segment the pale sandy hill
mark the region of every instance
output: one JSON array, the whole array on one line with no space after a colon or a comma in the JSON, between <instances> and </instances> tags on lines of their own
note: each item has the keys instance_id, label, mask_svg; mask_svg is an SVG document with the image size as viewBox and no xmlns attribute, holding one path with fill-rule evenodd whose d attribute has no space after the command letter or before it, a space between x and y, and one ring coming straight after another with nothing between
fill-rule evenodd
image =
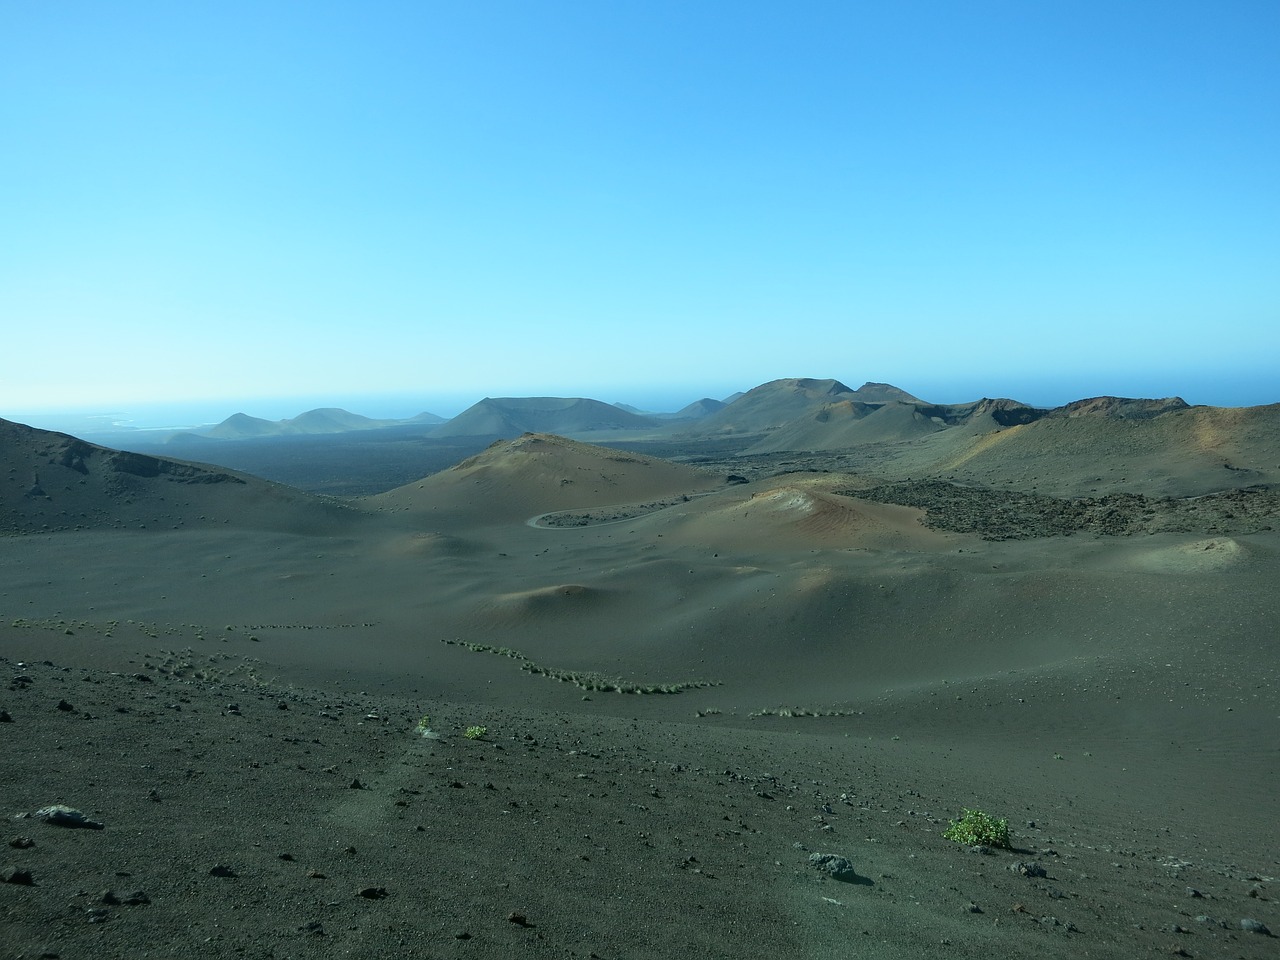
<instances>
[{"instance_id":1,"label":"pale sandy hill","mask_svg":"<svg viewBox=\"0 0 1280 960\"><path fill-rule=\"evenodd\" d=\"M620 452L552 435L530 433L513 440L496 442L482 453L438 474L372 498L367 502L381 510L466 516L481 522L524 519L549 511L639 502L714 490L723 485L724 478L693 467L641 455Z\"/></svg>"},{"instance_id":2,"label":"pale sandy hill","mask_svg":"<svg viewBox=\"0 0 1280 960\"><path fill-rule=\"evenodd\" d=\"M815 412L822 407L838 400L850 398L853 392L849 387L834 379L819 380L803 378L787 378L769 382L753 388L722 409L703 418L683 432L689 436L709 436L758 433L779 428L798 418Z\"/></svg>"},{"instance_id":3,"label":"pale sandy hill","mask_svg":"<svg viewBox=\"0 0 1280 960\"><path fill-rule=\"evenodd\" d=\"M984 485L1009 485L1051 493L1074 495L1132 489L1152 494L1187 496L1252 485L1280 483L1280 405L1246 408L1185 407L1163 401L1112 403L1106 399L1086 401L1053 411L1033 422L977 432L948 431L926 439L899 464L905 472L913 468ZM1153 411L1161 404L1167 404L1162 413Z\"/></svg>"},{"instance_id":4,"label":"pale sandy hill","mask_svg":"<svg viewBox=\"0 0 1280 960\"><path fill-rule=\"evenodd\" d=\"M916 404L893 400L871 403L848 399L822 406L814 412L796 419L767 434L762 440L747 449L746 453L762 453L792 451L822 451L846 449L862 444L896 442L929 435L945 429L944 425L924 414Z\"/></svg>"},{"instance_id":5,"label":"pale sandy hill","mask_svg":"<svg viewBox=\"0 0 1280 960\"><path fill-rule=\"evenodd\" d=\"M628 411L617 406L586 398L535 397L531 398L485 398L432 432L433 437L493 436L516 437L526 432L553 433L560 435L574 435L603 431L651 429L655 424L654 420Z\"/></svg>"},{"instance_id":6,"label":"pale sandy hill","mask_svg":"<svg viewBox=\"0 0 1280 960\"><path fill-rule=\"evenodd\" d=\"M0 461L6 470L0 480L0 531L18 533L54 530L111 528L128 529L169 529L226 526L318 532L353 520L356 511L345 505L247 475L211 466L109 449L67 435L0 420Z\"/></svg>"}]
</instances>

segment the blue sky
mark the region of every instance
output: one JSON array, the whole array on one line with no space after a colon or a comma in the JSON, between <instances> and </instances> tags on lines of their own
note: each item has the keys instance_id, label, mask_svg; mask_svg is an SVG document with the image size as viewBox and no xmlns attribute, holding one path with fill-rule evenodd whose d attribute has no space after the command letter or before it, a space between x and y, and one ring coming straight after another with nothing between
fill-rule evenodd
<instances>
[{"instance_id":1,"label":"blue sky","mask_svg":"<svg viewBox=\"0 0 1280 960\"><path fill-rule=\"evenodd\" d=\"M325 401L374 414L453 413L484 395L583 395L667 409L788 375L888 381L940 402L1003 394L1042 404L1102 393L1182 396L1194 403L1280 402L1280 3L1260 2L670 3L660 2L50 3L10 1L0 7L0 416L183 404L276 417Z\"/></svg>"}]
</instances>

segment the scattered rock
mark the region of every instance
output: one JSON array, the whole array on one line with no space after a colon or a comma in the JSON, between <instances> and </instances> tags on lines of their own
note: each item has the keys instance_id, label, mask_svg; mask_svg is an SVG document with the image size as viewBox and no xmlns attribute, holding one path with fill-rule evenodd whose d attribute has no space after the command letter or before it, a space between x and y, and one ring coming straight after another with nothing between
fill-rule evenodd
<instances>
[{"instance_id":1,"label":"scattered rock","mask_svg":"<svg viewBox=\"0 0 1280 960\"><path fill-rule=\"evenodd\" d=\"M965 908L965 912L972 914L981 914L984 912L979 905L974 902L970 902Z\"/></svg>"},{"instance_id":2,"label":"scattered rock","mask_svg":"<svg viewBox=\"0 0 1280 960\"><path fill-rule=\"evenodd\" d=\"M100 830L104 828L104 824L90 819L80 810L63 805L51 805L35 811L34 816L48 824L54 826Z\"/></svg>"},{"instance_id":3,"label":"scattered rock","mask_svg":"<svg viewBox=\"0 0 1280 960\"><path fill-rule=\"evenodd\" d=\"M282 861L291 862L295 859L293 855L286 852L278 855L278 859Z\"/></svg>"},{"instance_id":4,"label":"scattered rock","mask_svg":"<svg viewBox=\"0 0 1280 960\"><path fill-rule=\"evenodd\" d=\"M24 868L12 867L0 869L0 882L10 884L30 886L34 884L33 876L30 870Z\"/></svg>"},{"instance_id":5,"label":"scattered rock","mask_svg":"<svg viewBox=\"0 0 1280 960\"><path fill-rule=\"evenodd\" d=\"M13 722L12 717L7 710L0 709L0 723L8 723Z\"/></svg>"},{"instance_id":6,"label":"scattered rock","mask_svg":"<svg viewBox=\"0 0 1280 960\"><path fill-rule=\"evenodd\" d=\"M353 778L349 785L349 789L366 789L366 786L357 778Z\"/></svg>"},{"instance_id":7,"label":"scattered rock","mask_svg":"<svg viewBox=\"0 0 1280 960\"><path fill-rule=\"evenodd\" d=\"M1239 921L1240 930L1255 933L1266 936L1271 936L1273 935L1267 926L1258 920L1251 918L1244 918Z\"/></svg>"},{"instance_id":8,"label":"scattered rock","mask_svg":"<svg viewBox=\"0 0 1280 960\"><path fill-rule=\"evenodd\" d=\"M310 934L314 936L324 936L325 934L323 926L319 921L311 921L299 927L299 931Z\"/></svg>"},{"instance_id":9,"label":"scattered rock","mask_svg":"<svg viewBox=\"0 0 1280 960\"><path fill-rule=\"evenodd\" d=\"M854 882L859 878L849 859L832 854L812 853L809 858L810 864L834 879L843 882Z\"/></svg>"},{"instance_id":10,"label":"scattered rock","mask_svg":"<svg viewBox=\"0 0 1280 960\"><path fill-rule=\"evenodd\" d=\"M13 848L18 849L28 849L35 846L35 841L31 838L23 836L18 836L9 840L8 845Z\"/></svg>"},{"instance_id":11,"label":"scattered rock","mask_svg":"<svg viewBox=\"0 0 1280 960\"><path fill-rule=\"evenodd\" d=\"M1033 861L1027 862L1019 861L1010 866L1010 871L1022 876L1030 878L1042 878L1047 876L1045 869L1037 862Z\"/></svg>"},{"instance_id":12,"label":"scattered rock","mask_svg":"<svg viewBox=\"0 0 1280 960\"><path fill-rule=\"evenodd\" d=\"M225 865L214 865L208 872L209 876L224 878L235 878L239 875L230 867Z\"/></svg>"},{"instance_id":13,"label":"scattered rock","mask_svg":"<svg viewBox=\"0 0 1280 960\"><path fill-rule=\"evenodd\" d=\"M1188 897L1197 899L1204 898L1204 894L1196 888L1190 887L1186 887L1186 894Z\"/></svg>"},{"instance_id":14,"label":"scattered rock","mask_svg":"<svg viewBox=\"0 0 1280 960\"><path fill-rule=\"evenodd\" d=\"M507 920L511 923L523 927L528 927L532 926L525 914L515 911L508 913Z\"/></svg>"},{"instance_id":15,"label":"scattered rock","mask_svg":"<svg viewBox=\"0 0 1280 960\"><path fill-rule=\"evenodd\" d=\"M385 887L378 887L370 886L362 888L358 892L359 896L366 899L382 899L387 897L388 893Z\"/></svg>"},{"instance_id":16,"label":"scattered rock","mask_svg":"<svg viewBox=\"0 0 1280 960\"><path fill-rule=\"evenodd\" d=\"M64 699L60 699L57 705L57 710L65 712L71 712L75 710L74 706Z\"/></svg>"}]
</instances>

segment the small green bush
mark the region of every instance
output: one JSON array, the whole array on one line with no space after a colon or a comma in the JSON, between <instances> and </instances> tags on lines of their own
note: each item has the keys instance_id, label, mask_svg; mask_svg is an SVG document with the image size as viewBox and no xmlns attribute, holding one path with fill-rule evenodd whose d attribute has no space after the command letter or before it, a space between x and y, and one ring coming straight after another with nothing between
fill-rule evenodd
<instances>
[{"instance_id":1,"label":"small green bush","mask_svg":"<svg viewBox=\"0 0 1280 960\"><path fill-rule=\"evenodd\" d=\"M483 738L487 732L487 727L478 725L468 726L465 732L465 738L475 740Z\"/></svg>"},{"instance_id":2,"label":"small green bush","mask_svg":"<svg viewBox=\"0 0 1280 960\"><path fill-rule=\"evenodd\" d=\"M943 833L944 837L967 846L986 846L1004 848L1010 847L1007 819L998 819L984 812L965 808L959 821L951 821L950 827Z\"/></svg>"}]
</instances>

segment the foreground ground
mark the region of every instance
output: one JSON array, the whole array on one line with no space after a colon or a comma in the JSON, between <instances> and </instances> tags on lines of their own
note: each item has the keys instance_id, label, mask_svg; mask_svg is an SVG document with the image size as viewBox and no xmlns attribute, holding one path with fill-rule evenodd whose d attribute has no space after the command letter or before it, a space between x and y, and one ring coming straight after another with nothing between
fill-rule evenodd
<instances>
[{"instance_id":1,"label":"foreground ground","mask_svg":"<svg viewBox=\"0 0 1280 960\"><path fill-rule=\"evenodd\" d=\"M1084 490L1075 498L836 472L710 473L538 436L499 446L438 476L367 501L338 504L196 471L101 472L91 451L55 487L57 452L40 454L40 496L18 491L0 547L0 878L0 957L845 957L1274 957L1280 866L1280 660L1275 653L1280 555L1274 495L1265 487L1183 498ZM975 852L941 835L965 807L1008 818L1013 849ZM103 829L56 827L33 815L55 803L79 809ZM840 881L810 863L813 853L847 858L856 873Z\"/></svg>"}]
</instances>

